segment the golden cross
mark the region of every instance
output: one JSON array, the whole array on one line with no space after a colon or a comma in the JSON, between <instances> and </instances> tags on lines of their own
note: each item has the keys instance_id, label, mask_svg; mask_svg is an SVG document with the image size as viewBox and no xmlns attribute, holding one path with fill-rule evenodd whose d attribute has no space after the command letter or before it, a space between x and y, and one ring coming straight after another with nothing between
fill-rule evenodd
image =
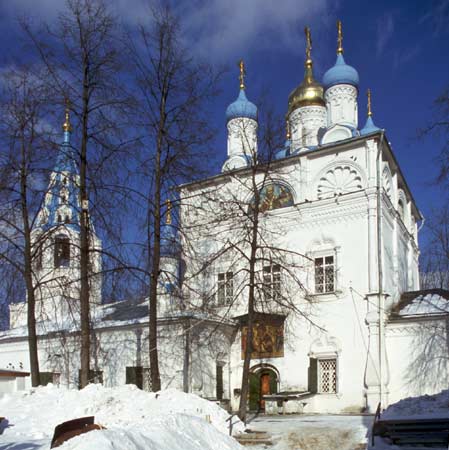
<instances>
[{"instance_id":1,"label":"golden cross","mask_svg":"<svg viewBox=\"0 0 449 450\"><path fill-rule=\"evenodd\" d=\"M367 104L368 116L372 116L371 103L371 91L369 88L367 91Z\"/></svg>"},{"instance_id":2,"label":"golden cross","mask_svg":"<svg viewBox=\"0 0 449 450\"><path fill-rule=\"evenodd\" d=\"M64 132L68 132L72 131L72 129L69 116L70 110L70 102L68 98L66 98L65 101L65 121L63 125L63 130Z\"/></svg>"},{"instance_id":3,"label":"golden cross","mask_svg":"<svg viewBox=\"0 0 449 450\"><path fill-rule=\"evenodd\" d=\"M306 64L310 64L312 63L311 56L312 42L310 29L309 27L305 27L306 45Z\"/></svg>"},{"instance_id":4,"label":"golden cross","mask_svg":"<svg viewBox=\"0 0 449 450\"><path fill-rule=\"evenodd\" d=\"M240 72L239 76L240 84L240 89L245 89L244 76L245 78L246 72L245 67L243 59L242 58L239 62L239 66Z\"/></svg>"},{"instance_id":5,"label":"golden cross","mask_svg":"<svg viewBox=\"0 0 449 450\"><path fill-rule=\"evenodd\" d=\"M340 20L338 20L337 23L338 36L337 41L338 43L337 54L343 54L343 41L342 24Z\"/></svg>"},{"instance_id":6,"label":"golden cross","mask_svg":"<svg viewBox=\"0 0 449 450\"><path fill-rule=\"evenodd\" d=\"M172 222L172 218L171 211L172 205L170 200L168 198L166 201L167 212L166 219L166 224L169 224L169 226Z\"/></svg>"}]
</instances>

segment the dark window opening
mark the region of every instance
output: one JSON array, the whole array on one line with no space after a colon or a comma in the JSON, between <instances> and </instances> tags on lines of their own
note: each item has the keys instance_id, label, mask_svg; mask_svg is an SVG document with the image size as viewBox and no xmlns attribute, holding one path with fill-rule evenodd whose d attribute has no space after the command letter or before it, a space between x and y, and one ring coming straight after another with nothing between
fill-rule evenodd
<instances>
[{"instance_id":1,"label":"dark window opening","mask_svg":"<svg viewBox=\"0 0 449 450\"><path fill-rule=\"evenodd\" d=\"M66 236L56 236L55 241L54 260L55 268L62 267L68 267L70 264L70 239Z\"/></svg>"},{"instance_id":2,"label":"dark window opening","mask_svg":"<svg viewBox=\"0 0 449 450\"><path fill-rule=\"evenodd\" d=\"M223 365L217 363L216 368L216 396L217 400L222 400L223 398Z\"/></svg>"}]
</instances>

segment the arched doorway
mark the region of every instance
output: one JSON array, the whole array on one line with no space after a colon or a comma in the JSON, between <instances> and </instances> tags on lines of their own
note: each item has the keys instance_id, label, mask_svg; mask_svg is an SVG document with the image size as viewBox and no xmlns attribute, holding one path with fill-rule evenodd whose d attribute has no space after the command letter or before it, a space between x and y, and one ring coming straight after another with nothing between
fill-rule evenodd
<instances>
[{"instance_id":1,"label":"arched doorway","mask_svg":"<svg viewBox=\"0 0 449 450\"><path fill-rule=\"evenodd\" d=\"M279 379L278 374L274 367L266 366L259 366L252 369L249 376L249 407L250 411L265 411L265 401L263 400L263 396L277 393L278 389L278 383Z\"/></svg>"}]
</instances>

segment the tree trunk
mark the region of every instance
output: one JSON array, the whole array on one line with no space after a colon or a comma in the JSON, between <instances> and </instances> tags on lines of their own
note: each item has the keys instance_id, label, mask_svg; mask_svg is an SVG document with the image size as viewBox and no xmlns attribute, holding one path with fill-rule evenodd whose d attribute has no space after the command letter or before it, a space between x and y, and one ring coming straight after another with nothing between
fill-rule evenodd
<instances>
[{"instance_id":1,"label":"tree trunk","mask_svg":"<svg viewBox=\"0 0 449 450\"><path fill-rule=\"evenodd\" d=\"M87 172L87 151L89 103L89 90L88 86L89 72L89 62L85 56L83 63L84 67L82 107L82 130L80 160L80 196L81 206L80 229L80 310L81 332L81 346L80 357L81 361L80 380L80 387L83 388L89 383L90 361L90 330L89 277L89 226L88 205L87 186L86 182Z\"/></svg>"},{"instance_id":2,"label":"tree trunk","mask_svg":"<svg viewBox=\"0 0 449 450\"><path fill-rule=\"evenodd\" d=\"M249 290L247 316L247 327L248 327L246 340L241 387L241 394L238 415L243 422L246 422L247 410L247 404L249 389L249 372L251 359L253 339L254 313L256 272L256 260L258 244L259 212L259 193L256 186L253 173L254 197L255 198L251 220L251 250L249 262Z\"/></svg>"},{"instance_id":3,"label":"tree trunk","mask_svg":"<svg viewBox=\"0 0 449 450\"><path fill-rule=\"evenodd\" d=\"M165 105L167 93L164 88L159 109L160 116L156 146L155 175L154 214L154 239L152 257L152 265L150 287L149 312L149 350L150 370L152 389L153 393L161 389L161 382L159 369L158 352L157 317L157 307L158 297L157 292L160 267L161 229L161 200L162 178L161 160L163 145L163 135L166 117Z\"/></svg>"},{"instance_id":4,"label":"tree trunk","mask_svg":"<svg viewBox=\"0 0 449 450\"><path fill-rule=\"evenodd\" d=\"M24 275L26 287L27 299L27 318L28 338L31 380L33 387L40 385L40 378L38 354L35 309L35 297L32 266L32 256L31 233L29 221L29 216L27 196L27 191L26 154L24 141L22 141L21 182L21 208L24 231Z\"/></svg>"}]
</instances>

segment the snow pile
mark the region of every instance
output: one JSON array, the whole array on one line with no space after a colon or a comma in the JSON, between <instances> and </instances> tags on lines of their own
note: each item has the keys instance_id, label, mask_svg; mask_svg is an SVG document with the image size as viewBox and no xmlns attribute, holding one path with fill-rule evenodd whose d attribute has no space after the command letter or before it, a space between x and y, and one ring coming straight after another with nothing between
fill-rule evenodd
<instances>
[{"instance_id":1,"label":"snow pile","mask_svg":"<svg viewBox=\"0 0 449 450\"><path fill-rule=\"evenodd\" d=\"M381 415L381 419L389 420L400 419L412 419L420 418L424 419L435 418L449 418L449 390L445 390L435 395L425 395L417 397L412 397L403 399L389 406ZM398 450L402 448L394 445L390 445L387 440L379 437L375 437L375 447L369 446L369 450Z\"/></svg>"},{"instance_id":2,"label":"snow pile","mask_svg":"<svg viewBox=\"0 0 449 450\"><path fill-rule=\"evenodd\" d=\"M0 413L7 418L8 423L0 439L0 449L15 449L14 444L21 444L16 448L39 450L48 449L56 424L76 418L94 415L96 423L106 426L106 430L93 431L68 441L62 446L61 450L196 450L216 449L235 450L242 448L233 438L228 437L228 414L217 405L192 394L187 394L174 390L161 391L155 394L142 391L131 384L115 388L106 388L100 385L90 385L81 391L58 388L50 385L29 391L6 395L0 399ZM244 430L243 424L240 422L235 425L235 432Z\"/></svg>"},{"instance_id":3,"label":"snow pile","mask_svg":"<svg viewBox=\"0 0 449 450\"><path fill-rule=\"evenodd\" d=\"M435 395L425 395L417 397L412 397L400 400L400 401L389 406L380 417L383 419L405 419L413 417L428 418L445 418L449 417L449 390L445 390Z\"/></svg>"}]
</instances>

